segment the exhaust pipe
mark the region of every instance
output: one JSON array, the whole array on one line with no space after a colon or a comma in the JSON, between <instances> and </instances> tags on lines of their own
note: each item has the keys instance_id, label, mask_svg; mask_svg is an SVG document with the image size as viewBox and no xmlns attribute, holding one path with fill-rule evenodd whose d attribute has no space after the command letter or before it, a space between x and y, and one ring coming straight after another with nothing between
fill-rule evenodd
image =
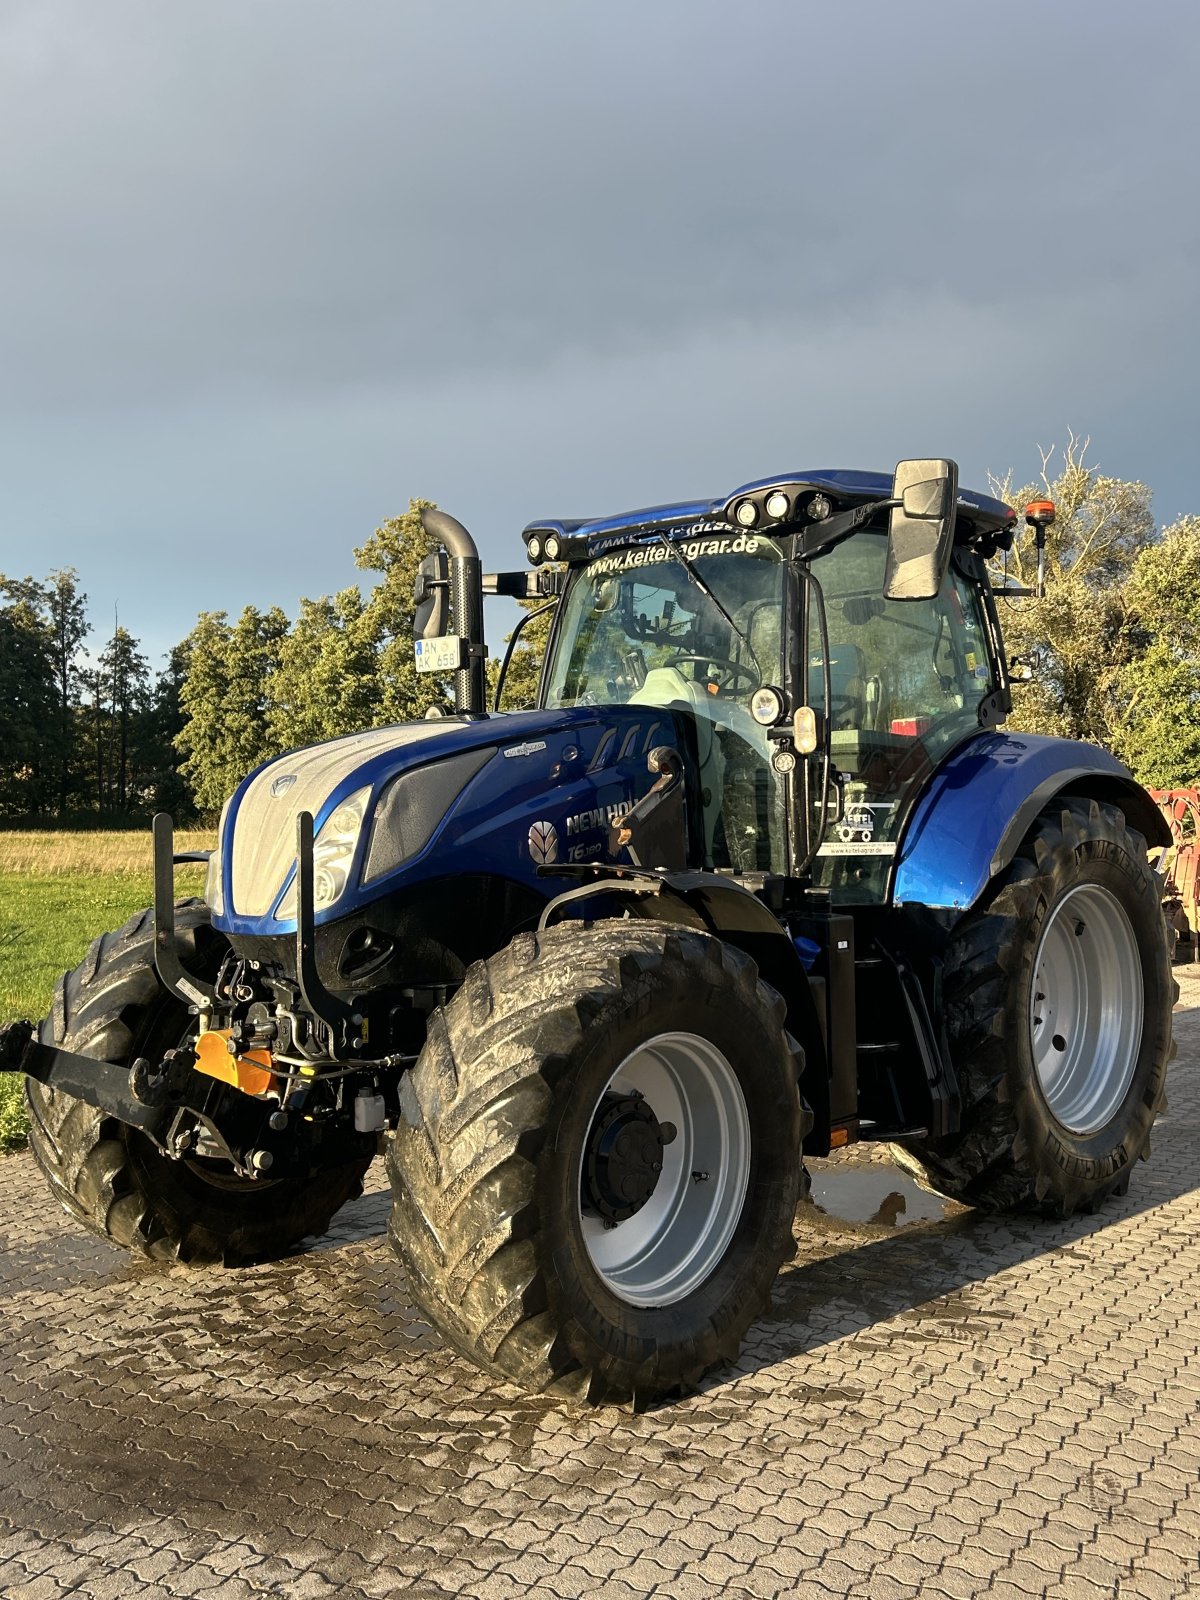
<instances>
[{"instance_id":1,"label":"exhaust pipe","mask_svg":"<svg viewBox=\"0 0 1200 1600\"><path fill-rule=\"evenodd\" d=\"M453 675L455 707L457 713L485 714L485 678L486 646L484 641L482 571L478 550L470 534L458 520L437 508L423 508L420 513L423 530L444 547L450 557L450 598L455 632L467 641L467 663Z\"/></svg>"}]
</instances>

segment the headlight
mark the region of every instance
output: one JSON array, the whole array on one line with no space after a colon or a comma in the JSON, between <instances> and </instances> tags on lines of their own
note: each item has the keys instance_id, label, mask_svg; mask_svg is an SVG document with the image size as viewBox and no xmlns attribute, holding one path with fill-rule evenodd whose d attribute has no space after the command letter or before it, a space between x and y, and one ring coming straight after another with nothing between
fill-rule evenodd
<instances>
[{"instance_id":1,"label":"headlight","mask_svg":"<svg viewBox=\"0 0 1200 1600\"><path fill-rule=\"evenodd\" d=\"M223 856L222 849L226 822L231 802L227 799L220 814L217 843L209 858L206 871L204 898L213 914L220 916L224 914L223 883L223 873L222 868Z\"/></svg>"},{"instance_id":2,"label":"headlight","mask_svg":"<svg viewBox=\"0 0 1200 1600\"><path fill-rule=\"evenodd\" d=\"M362 828L371 789L368 785L340 803L323 824L315 838L313 850L313 899L314 911L329 907L337 901L346 887L355 850ZM296 886L294 882L275 913L275 920L293 919L296 914Z\"/></svg>"},{"instance_id":3,"label":"headlight","mask_svg":"<svg viewBox=\"0 0 1200 1600\"><path fill-rule=\"evenodd\" d=\"M765 685L756 690L751 698L750 706L751 714L755 722L763 726L770 727L781 721L784 713L784 701L781 692L773 686Z\"/></svg>"}]
</instances>

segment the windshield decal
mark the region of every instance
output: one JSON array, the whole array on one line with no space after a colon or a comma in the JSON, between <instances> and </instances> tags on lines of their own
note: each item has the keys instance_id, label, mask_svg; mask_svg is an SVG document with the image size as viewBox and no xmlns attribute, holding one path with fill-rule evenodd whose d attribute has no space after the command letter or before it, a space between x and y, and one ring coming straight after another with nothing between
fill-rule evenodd
<instances>
[{"instance_id":1,"label":"windshield decal","mask_svg":"<svg viewBox=\"0 0 1200 1600\"><path fill-rule=\"evenodd\" d=\"M756 554L761 542L758 536L743 534L715 538L694 539L684 544L671 544L659 543L652 546L629 548L598 558L587 568L589 575L610 575L672 561L679 549L691 560L734 554Z\"/></svg>"}]
</instances>

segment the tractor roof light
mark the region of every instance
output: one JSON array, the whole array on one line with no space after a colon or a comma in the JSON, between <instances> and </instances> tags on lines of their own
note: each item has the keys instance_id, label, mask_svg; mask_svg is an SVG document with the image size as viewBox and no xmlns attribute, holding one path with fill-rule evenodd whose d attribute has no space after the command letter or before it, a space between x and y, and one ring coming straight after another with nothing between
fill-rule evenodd
<instances>
[{"instance_id":1,"label":"tractor roof light","mask_svg":"<svg viewBox=\"0 0 1200 1600\"><path fill-rule=\"evenodd\" d=\"M747 498L739 501L734 510L734 516L736 521L741 527L748 528L755 526L759 518L759 509L752 499Z\"/></svg>"},{"instance_id":2,"label":"tractor roof light","mask_svg":"<svg viewBox=\"0 0 1200 1600\"><path fill-rule=\"evenodd\" d=\"M828 496L822 493L818 492L809 499L806 509L810 519L814 521L822 521L829 517L833 509L832 502Z\"/></svg>"},{"instance_id":3,"label":"tractor roof light","mask_svg":"<svg viewBox=\"0 0 1200 1600\"><path fill-rule=\"evenodd\" d=\"M544 562L569 564L586 560L589 554L587 537L570 533L554 527L527 530L525 537L526 547L531 564L538 565Z\"/></svg>"},{"instance_id":4,"label":"tractor roof light","mask_svg":"<svg viewBox=\"0 0 1200 1600\"><path fill-rule=\"evenodd\" d=\"M780 489L769 494L765 502L765 509L768 516L775 520L782 520L786 517L790 507L790 501L788 495Z\"/></svg>"}]
</instances>

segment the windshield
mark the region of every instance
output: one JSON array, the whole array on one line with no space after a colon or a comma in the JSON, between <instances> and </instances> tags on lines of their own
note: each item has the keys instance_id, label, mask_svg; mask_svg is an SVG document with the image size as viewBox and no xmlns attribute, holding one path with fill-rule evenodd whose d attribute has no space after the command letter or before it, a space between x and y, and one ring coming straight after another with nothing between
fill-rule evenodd
<instances>
[{"instance_id":1,"label":"windshield","mask_svg":"<svg viewBox=\"0 0 1200 1600\"><path fill-rule=\"evenodd\" d=\"M742 873L783 872L786 855L786 808L783 784L772 768L767 733L750 715L749 700L759 685L783 683L786 563L775 542L752 534L727 532L685 539L677 546L649 542L603 555L572 575L546 674L546 704L551 707L619 703L674 708L684 713L695 732L697 771L695 790L704 817L699 848L705 867Z\"/></svg>"},{"instance_id":2,"label":"windshield","mask_svg":"<svg viewBox=\"0 0 1200 1600\"><path fill-rule=\"evenodd\" d=\"M780 631L783 608L783 557L772 540L744 534L687 539L679 546L705 586L694 582L685 564L666 543L650 543L600 556L572 577L547 674L546 705L555 706L627 702L645 690L650 676L668 670L707 693L745 701L762 682L778 682L781 674Z\"/></svg>"}]
</instances>

